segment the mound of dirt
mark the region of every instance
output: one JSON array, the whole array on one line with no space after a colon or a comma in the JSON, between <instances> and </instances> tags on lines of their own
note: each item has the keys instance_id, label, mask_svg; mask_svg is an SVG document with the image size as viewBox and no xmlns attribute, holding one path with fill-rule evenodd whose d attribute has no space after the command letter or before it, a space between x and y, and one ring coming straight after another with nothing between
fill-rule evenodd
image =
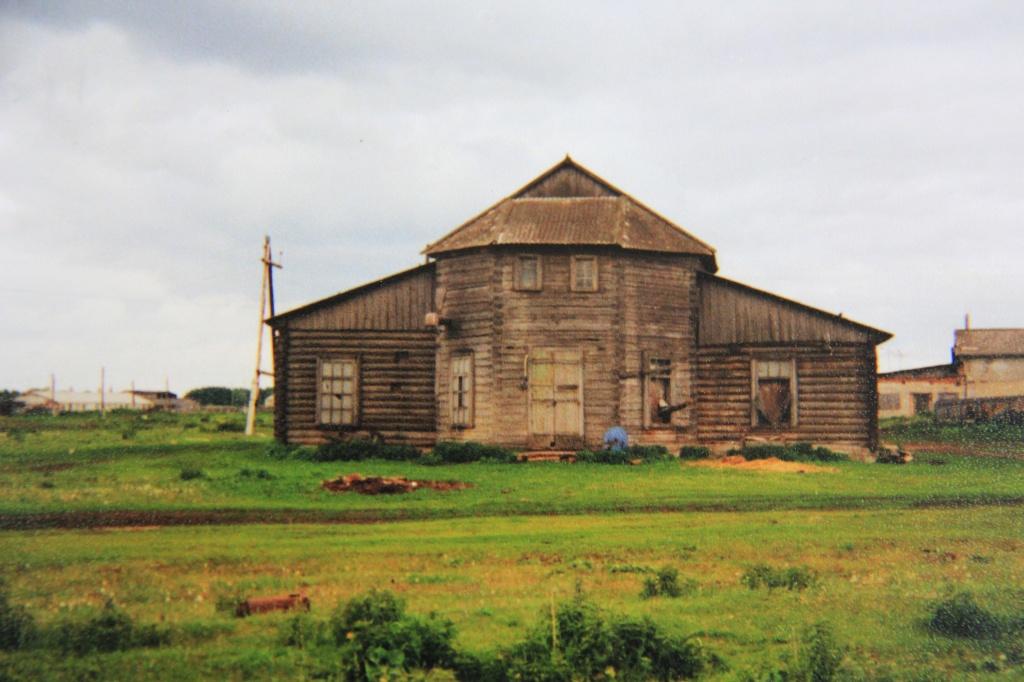
<instances>
[{"instance_id":1,"label":"mound of dirt","mask_svg":"<svg viewBox=\"0 0 1024 682\"><path fill-rule=\"evenodd\" d=\"M364 477L357 473L340 476L333 481L323 481L323 487L332 492L354 492L366 495L395 494L408 493L421 488L425 488L437 490L452 490L469 488L474 487L470 484L457 481L437 481L413 480L402 477Z\"/></svg>"},{"instance_id":2,"label":"mound of dirt","mask_svg":"<svg viewBox=\"0 0 1024 682\"><path fill-rule=\"evenodd\" d=\"M774 458L760 459L748 461L743 456L733 455L717 459L691 461L686 463L695 466L702 466L716 468L722 468L783 473L837 473L840 469L798 462L789 462Z\"/></svg>"}]
</instances>

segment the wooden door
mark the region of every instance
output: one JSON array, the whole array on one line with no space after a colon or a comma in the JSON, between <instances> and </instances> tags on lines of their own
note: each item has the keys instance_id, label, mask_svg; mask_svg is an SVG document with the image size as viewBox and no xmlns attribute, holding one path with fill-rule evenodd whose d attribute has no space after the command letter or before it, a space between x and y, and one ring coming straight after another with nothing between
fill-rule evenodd
<instances>
[{"instance_id":1,"label":"wooden door","mask_svg":"<svg viewBox=\"0 0 1024 682\"><path fill-rule=\"evenodd\" d=\"M582 446L584 433L583 406L583 377L582 356L579 351L565 350L541 350L531 353L529 364L529 395L530 447L576 448Z\"/></svg>"}]
</instances>

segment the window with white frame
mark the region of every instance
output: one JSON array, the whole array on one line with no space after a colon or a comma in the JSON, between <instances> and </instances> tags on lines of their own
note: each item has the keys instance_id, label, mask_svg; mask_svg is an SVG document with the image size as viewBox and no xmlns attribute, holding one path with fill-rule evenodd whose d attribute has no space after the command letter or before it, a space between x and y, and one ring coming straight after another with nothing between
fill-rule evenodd
<instances>
[{"instance_id":1,"label":"window with white frame","mask_svg":"<svg viewBox=\"0 0 1024 682\"><path fill-rule=\"evenodd\" d=\"M473 427L474 387L474 366L472 353L464 353L452 356L450 364L451 384L450 402L451 406L451 421L454 428L469 428Z\"/></svg>"},{"instance_id":2,"label":"window with white frame","mask_svg":"<svg viewBox=\"0 0 1024 682\"><path fill-rule=\"evenodd\" d=\"M323 425L338 426L353 426L357 424L358 390L358 364L356 358L333 358L321 360L319 364L318 405L318 423Z\"/></svg>"},{"instance_id":3,"label":"window with white frame","mask_svg":"<svg viewBox=\"0 0 1024 682\"><path fill-rule=\"evenodd\" d=\"M515 265L515 289L523 291L537 291L542 289L542 265L540 256L534 255L521 255L517 257Z\"/></svg>"},{"instance_id":4,"label":"window with white frame","mask_svg":"<svg viewBox=\"0 0 1024 682\"><path fill-rule=\"evenodd\" d=\"M570 280L571 284L571 290L581 292L590 292L597 291L599 287L598 282L598 260L596 256L571 256L571 276Z\"/></svg>"},{"instance_id":5,"label":"window with white frame","mask_svg":"<svg viewBox=\"0 0 1024 682\"><path fill-rule=\"evenodd\" d=\"M797 425L796 380L796 364L794 359L753 359L752 364L752 425L756 427L777 428L793 426Z\"/></svg>"}]
</instances>

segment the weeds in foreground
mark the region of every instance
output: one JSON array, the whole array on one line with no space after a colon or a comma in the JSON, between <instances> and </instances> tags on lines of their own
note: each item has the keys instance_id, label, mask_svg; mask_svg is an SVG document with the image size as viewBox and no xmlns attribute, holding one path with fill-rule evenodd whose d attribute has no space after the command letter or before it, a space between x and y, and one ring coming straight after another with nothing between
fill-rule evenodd
<instances>
[{"instance_id":1,"label":"weeds in foreground","mask_svg":"<svg viewBox=\"0 0 1024 682\"><path fill-rule=\"evenodd\" d=\"M679 583L679 571L669 566L665 566L657 571L656 575L645 579L640 595L644 599L649 599L657 597L662 597L678 598L685 594L692 593L696 588L696 582L691 579L684 579L683 585Z\"/></svg>"},{"instance_id":2,"label":"weeds in foreground","mask_svg":"<svg viewBox=\"0 0 1024 682\"><path fill-rule=\"evenodd\" d=\"M766 564L755 564L747 569L742 575L740 579L741 584L745 585L751 589L765 588L771 590L778 588L785 588L792 591L800 591L814 585L817 581L817 576L813 570L804 567L776 568Z\"/></svg>"},{"instance_id":3,"label":"weeds in foreground","mask_svg":"<svg viewBox=\"0 0 1024 682\"><path fill-rule=\"evenodd\" d=\"M927 621L928 627L935 632L946 636L979 640L997 639L1014 633L1024 628L1024 617L1018 616L1014 617L992 612L978 604L970 592L959 592L951 597L934 603L931 607L931 613Z\"/></svg>"}]
</instances>

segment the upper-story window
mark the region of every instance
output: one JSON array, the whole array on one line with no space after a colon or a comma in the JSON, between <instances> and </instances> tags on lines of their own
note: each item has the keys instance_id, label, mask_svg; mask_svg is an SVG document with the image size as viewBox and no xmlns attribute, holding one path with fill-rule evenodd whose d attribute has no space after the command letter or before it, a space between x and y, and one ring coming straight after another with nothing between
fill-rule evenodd
<instances>
[{"instance_id":1,"label":"upper-story window","mask_svg":"<svg viewBox=\"0 0 1024 682\"><path fill-rule=\"evenodd\" d=\"M572 291L590 292L598 290L598 261L596 256L573 256L571 259L571 268L570 279Z\"/></svg>"},{"instance_id":2,"label":"upper-story window","mask_svg":"<svg viewBox=\"0 0 1024 682\"><path fill-rule=\"evenodd\" d=\"M534 255L521 255L517 257L515 268L515 289L526 291L539 291L542 287L542 264L540 256Z\"/></svg>"}]
</instances>

